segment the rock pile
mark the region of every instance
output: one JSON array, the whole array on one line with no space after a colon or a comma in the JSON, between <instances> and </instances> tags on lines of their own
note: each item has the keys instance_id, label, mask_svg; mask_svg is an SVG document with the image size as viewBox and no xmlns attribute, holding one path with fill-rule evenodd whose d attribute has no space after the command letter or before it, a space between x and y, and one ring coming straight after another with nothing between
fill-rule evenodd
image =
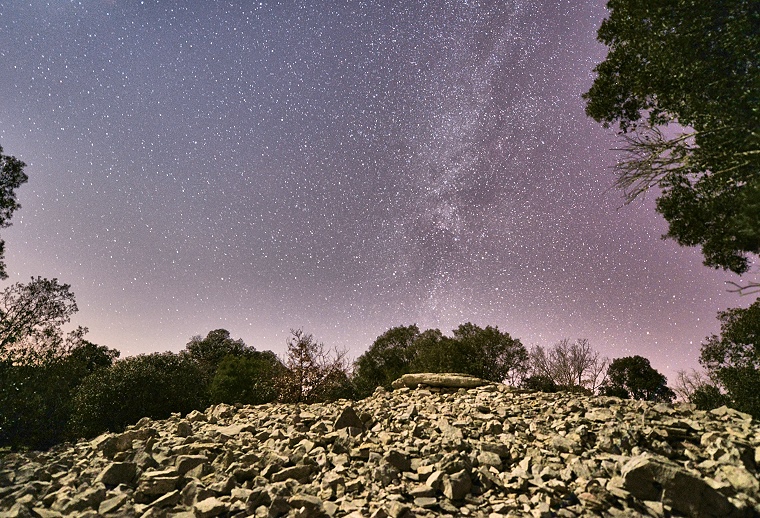
<instances>
[{"instance_id":1,"label":"rock pile","mask_svg":"<svg viewBox=\"0 0 760 518\"><path fill-rule=\"evenodd\" d=\"M625 516L760 517L760 425L749 416L724 407L708 412L696 411L693 406L657 404L611 398L525 392L493 384L467 389L432 388L423 384L387 392L379 389L367 400L302 406L271 404L253 407L221 405L158 422L145 418L122 433L103 435L91 441L57 447L47 452L8 454L0 459L0 517L121 516L210 518L233 516L322 518L337 517L407 518L416 516L527 517Z\"/></svg>"}]
</instances>

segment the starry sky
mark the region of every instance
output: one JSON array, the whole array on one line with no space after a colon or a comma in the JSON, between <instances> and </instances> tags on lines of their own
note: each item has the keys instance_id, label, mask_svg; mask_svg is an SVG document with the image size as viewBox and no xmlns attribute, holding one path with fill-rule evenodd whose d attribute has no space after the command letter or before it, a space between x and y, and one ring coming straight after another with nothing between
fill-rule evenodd
<instances>
[{"instance_id":1,"label":"starry sky","mask_svg":"<svg viewBox=\"0 0 760 518\"><path fill-rule=\"evenodd\" d=\"M283 354L290 328L301 328L355 358L389 327L412 324L448 332L463 322L498 326L527 345L549 346L563 338L586 338L605 356L644 355L673 382L677 370L698 367L699 342L719 329L716 312L753 302L728 292L725 282L736 277L702 266L700 252L660 239L667 225L654 210L654 195L627 206L613 187L616 136L585 116L582 98L607 50L594 39L606 12L604 0L418 0L171 1L167 0L0 0L0 146L25 162L30 180L17 192L22 208L2 235L7 243L8 284L40 275L71 284L80 309L73 322L90 328L89 340L131 354L182 349L190 337L223 327L255 348Z\"/></svg>"}]
</instances>

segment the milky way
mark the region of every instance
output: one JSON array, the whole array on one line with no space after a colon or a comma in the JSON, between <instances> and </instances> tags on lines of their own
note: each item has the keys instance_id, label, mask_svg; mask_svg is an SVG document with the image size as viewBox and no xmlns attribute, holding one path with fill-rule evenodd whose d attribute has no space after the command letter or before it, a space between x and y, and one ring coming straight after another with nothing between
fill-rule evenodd
<instances>
[{"instance_id":1,"label":"milky way","mask_svg":"<svg viewBox=\"0 0 760 518\"><path fill-rule=\"evenodd\" d=\"M727 274L702 267L699 252L659 239L667 227L653 209L653 195L628 207L612 186L616 136L585 117L581 98L606 50L594 38L605 13L604 2L536 1L322 1L244 2L0 1L0 146L27 163L30 182L18 191L22 208L5 234L10 283L42 274L71 284L81 308L75 323L90 327L90 339L128 354L181 349L191 336L223 327L255 347L282 353L289 328L301 328L356 358L388 327L413 323L447 332L463 322L497 326L528 344L550 345L563 337L584 337L610 358L640 353L672 379L676 370L696 367L700 340L717 330L716 311L750 303L726 291Z\"/></svg>"}]
</instances>

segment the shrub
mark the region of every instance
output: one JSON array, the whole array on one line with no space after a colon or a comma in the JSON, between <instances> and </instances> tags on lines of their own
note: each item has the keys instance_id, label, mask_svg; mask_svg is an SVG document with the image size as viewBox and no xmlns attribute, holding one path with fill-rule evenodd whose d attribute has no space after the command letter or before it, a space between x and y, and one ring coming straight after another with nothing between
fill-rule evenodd
<instances>
[{"instance_id":1,"label":"shrub","mask_svg":"<svg viewBox=\"0 0 760 518\"><path fill-rule=\"evenodd\" d=\"M197 364L185 356L167 352L136 356L123 359L108 368L97 371L85 379L76 391L73 401L73 412L69 423L71 433L78 437L91 437L107 430L119 431L143 417L158 419L168 418L174 412L186 413L196 409L203 409L207 403L206 388L200 381L204 376Z\"/></svg>"},{"instance_id":2,"label":"shrub","mask_svg":"<svg viewBox=\"0 0 760 518\"><path fill-rule=\"evenodd\" d=\"M558 388L557 386L551 377L543 375L534 375L524 379L521 384L521 388L549 393L557 392Z\"/></svg>"},{"instance_id":3,"label":"shrub","mask_svg":"<svg viewBox=\"0 0 760 518\"><path fill-rule=\"evenodd\" d=\"M28 364L14 364L10 360L0 361L0 446L25 447L36 449L45 449L67 439L66 428L72 409L72 397L80 383L90 374L110 365L119 352L99 346L82 339L73 349L63 356L49 357L43 362Z\"/></svg>"},{"instance_id":4,"label":"shrub","mask_svg":"<svg viewBox=\"0 0 760 518\"><path fill-rule=\"evenodd\" d=\"M284 368L273 352L268 351L263 353L256 352L245 356L227 356L219 365L210 387L210 397L212 403L225 403L232 404L236 403L256 405L270 402L276 400L279 396L276 380L281 375Z\"/></svg>"}]
</instances>

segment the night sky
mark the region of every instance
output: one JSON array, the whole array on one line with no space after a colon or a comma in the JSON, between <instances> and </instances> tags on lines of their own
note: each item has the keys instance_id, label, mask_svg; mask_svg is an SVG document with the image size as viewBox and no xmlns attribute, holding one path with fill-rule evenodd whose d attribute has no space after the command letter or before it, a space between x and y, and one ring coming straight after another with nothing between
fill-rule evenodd
<instances>
[{"instance_id":1,"label":"night sky","mask_svg":"<svg viewBox=\"0 0 760 518\"><path fill-rule=\"evenodd\" d=\"M613 189L616 137L584 115L582 98L607 50L594 39L605 14L604 0L411 1L407 0L196 1L0 0L0 142L5 152L25 161L30 180L17 192L22 208L2 235L7 242L8 279L3 286L39 275L71 284L80 309L73 322L90 328L89 340L131 354L182 349L190 337L223 327L257 349L283 353L290 328L301 328L355 358L389 327L412 324L448 332L463 322L498 326L526 344L548 346L563 338L588 338L595 349L612 358L640 353L673 382L677 370L696 367L700 341L719 329L716 312L753 302L728 292L725 282L737 277L703 267L700 252L660 239L667 225L654 210L654 196L624 207L622 193Z\"/></svg>"}]
</instances>

